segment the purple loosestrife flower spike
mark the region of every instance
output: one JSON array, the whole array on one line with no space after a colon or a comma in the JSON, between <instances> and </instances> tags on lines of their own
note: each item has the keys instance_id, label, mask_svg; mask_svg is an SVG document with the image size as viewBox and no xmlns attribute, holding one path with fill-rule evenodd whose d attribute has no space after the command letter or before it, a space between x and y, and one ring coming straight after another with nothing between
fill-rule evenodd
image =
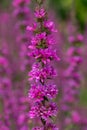
<instances>
[{"instance_id":1,"label":"purple loosestrife flower spike","mask_svg":"<svg viewBox=\"0 0 87 130\"><path fill-rule=\"evenodd\" d=\"M19 53L22 62L21 65L20 69L24 72L26 69L27 63L28 65L27 54L27 48L28 34L26 32L26 28L29 22L29 16L30 18L29 14L29 10L28 5L30 2L29 0L13 0L13 4L12 2L14 9L13 15L15 16L17 23L16 24L16 28L18 32L18 34L16 40L17 43L21 45L19 46L20 48L20 53L19 51L20 55Z\"/></svg>"},{"instance_id":2,"label":"purple loosestrife flower spike","mask_svg":"<svg viewBox=\"0 0 87 130\"><path fill-rule=\"evenodd\" d=\"M39 126L32 129L33 130L58 130L58 129L53 123L53 122L52 118L57 115L57 111L58 109L56 103L53 102L53 100L56 96L58 92L56 85L52 83L51 85L50 81L57 75L55 68L51 65L51 61L56 60L57 60L58 62L59 58L56 53L56 50L53 50L53 46L54 42L52 38L52 32L57 32L57 30L56 30L53 22L48 20L47 12L46 11L43 6L43 0L36 0L37 6L34 13L36 20L36 22L32 25L34 26L27 26L27 30L30 31L31 31L35 34L34 35L31 39L31 45L30 43L28 47L29 49L29 53L27 54L35 59L35 63L33 64L32 69L29 73L28 75L29 77L29 81L31 85L31 87L29 90L28 98L31 105L31 107L29 113L29 117L33 119L34 118L38 118L41 120L42 124L39 128Z\"/></svg>"},{"instance_id":3,"label":"purple loosestrife flower spike","mask_svg":"<svg viewBox=\"0 0 87 130\"><path fill-rule=\"evenodd\" d=\"M75 116L76 113L76 116L78 120L79 122L79 117L77 117L78 116L75 111L76 111L75 108L78 102L79 96L80 87L82 75L81 77L80 68L80 66L82 62L81 52L81 48L83 40L83 36L80 34L79 34L75 36L70 36L69 38L70 46L67 52L67 59L68 67L64 73L64 74L66 85L63 90L63 101L62 108L64 111L65 112L68 114L68 118L67 116L65 117L66 119L65 118L66 122L65 120L66 124L67 124L67 120L69 120L77 123L77 120L73 120L76 118L72 118Z\"/></svg>"},{"instance_id":4,"label":"purple loosestrife flower spike","mask_svg":"<svg viewBox=\"0 0 87 130\"><path fill-rule=\"evenodd\" d=\"M16 39L17 45L19 49L20 50L18 54L20 58L20 65L19 72L21 72L21 75L24 76L27 71L27 69L26 68L29 63L28 61L27 52L28 49L27 45L28 37L29 37L26 31L26 28L30 20L29 9L28 5L30 1L31 0L13 0L12 4L13 4L14 9L13 13L13 17L14 15L16 19L16 24L15 29L17 30L18 34L16 35ZM16 96L15 97L19 99L17 99L17 103L18 107L16 107L20 110L17 115L17 122L20 130L28 130L28 119L26 115L27 115L27 110L29 106L28 107L27 101L25 95L25 87L24 87L26 83L25 79L24 77L20 83L15 82L15 87L17 87L17 90L15 92Z\"/></svg>"},{"instance_id":5,"label":"purple loosestrife flower spike","mask_svg":"<svg viewBox=\"0 0 87 130\"><path fill-rule=\"evenodd\" d=\"M11 72L9 62L6 56L5 57L5 53L4 55L2 49L1 52L3 54L0 54L0 103L4 104L3 105L3 111L1 111L0 116L1 116L0 119L1 117L0 122L0 128L4 130L4 129L8 130L11 126L11 122L10 121L11 119L10 114L12 113L12 106L11 99L13 95L11 95L12 91L11 77L9 76L11 76ZM10 105L11 107L9 107Z\"/></svg>"}]
</instances>

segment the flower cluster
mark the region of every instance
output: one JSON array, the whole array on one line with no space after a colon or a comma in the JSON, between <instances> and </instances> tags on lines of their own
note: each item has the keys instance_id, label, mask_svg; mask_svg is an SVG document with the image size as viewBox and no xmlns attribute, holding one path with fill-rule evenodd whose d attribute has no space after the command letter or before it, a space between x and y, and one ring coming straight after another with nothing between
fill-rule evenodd
<instances>
[{"instance_id":1,"label":"flower cluster","mask_svg":"<svg viewBox=\"0 0 87 130\"><path fill-rule=\"evenodd\" d=\"M33 85L29 91L30 92L29 97L30 99L34 99L34 102L39 101L43 100L42 101L44 100L44 98L51 99L55 98L55 97L58 92L58 91L55 85L45 85L47 86L43 85L45 86L39 85L36 87L34 84L34 87Z\"/></svg>"},{"instance_id":2,"label":"flower cluster","mask_svg":"<svg viewBox=\"0 0 87 130\"><path fill-rule=\"evenodd\" d=\"M28 45L29 51L28 56L34 57L35 61L35 62L32 67L32 69L29 73L28 75L29 77L29 82L31 83L31 87L29 91L29 96L28 94L30 105L31 103L31 108L29 113L29 117L32 118L39 118L41 121L43 125L44 126L32 128L32 130L58 130L58 128L53 124L51 120L53 116L56 116L57 112L57 105L52 101L56 96L58 92L56 85L52 84L50 80L54 78L57 74L56 75L56 71L54 68L51 64L51 60L52 62L55 58L58 62L59 58L56 53L56 50L53 50L53 46L54 42L52 38L52 32L56 32L57 31L54 26L53 22L48 21L47 13L45 9L43 7L43 1L41 0L37 0L37 5L38 5L35 10L35 16L37 23L34 23L33 26L27 26L27 30L30 31L31 31L35 34L34 35L31 39L31 44ZM49 122L50 120L50 124Z\"/></svg>"},{"instance_id":3,"label":"flower cluster","mask_svg":"<svg viewBox=\"0 0 87 130\"><path fill-rule=\"evenodd\" d=\"M56 72L52 66L46 65L43 69L40 64L34 64L31 71L29 73L29 81L31 81L35 80L37 83L39 81L44 82L44 80L49 79L51 79L57 75Z\"/></svg>"}]
</instances>

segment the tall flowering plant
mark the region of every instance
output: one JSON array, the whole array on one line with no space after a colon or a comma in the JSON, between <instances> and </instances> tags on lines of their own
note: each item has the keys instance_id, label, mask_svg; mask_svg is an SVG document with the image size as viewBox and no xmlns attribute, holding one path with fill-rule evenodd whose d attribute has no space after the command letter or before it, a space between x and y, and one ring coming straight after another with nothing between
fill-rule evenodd
<instances>
[{"instance_id":1,"label":"tall flowering plant","mask_svg":"<svg viewBox=\"0 0 87 130\"><path fill-rule=\"evenodd\" d=\"M15 29L17 31L16 40L17 46L19 50L18 51L20 52L17 52L19 57L20 57L20 60L16 60L18 61L18 66L15 78L16 77L19 75L21 75L19 76L21 77L15 80L14 81L15 90L14 90L16 103L17 105L17 109L20 110L16 112L16 118L17 118L16 120L18 124L18 129L23 130L28 130L28 119L26 115L27 115L27 110L29 106L28 107L25 91L25 87L23 87L27 84L25 76L26 71L24 71L28 69L26 69L28 62L29 64L27 57L27 46L28 36L26 32L26 26L28 25L30 16L29 13L29 8L28 6L30 1L28 0L13 0L12 3L12 4L14 8L13 12L13 16L16 18L16 22Z\"/></svg>"},{"instance_id":2,"label":"tall flowering plant","mask_svg":"<svg viewBox=\"0 0 87 130\"><path fill-rule=\"evenodd\" d=\"M67 52L67 59L68 67L64 73L64 74L66 81L66 85L63 90L63 102L62 106L63 110L67 113L65 119L66 124L69 123L71 124L71 122L76 124L79 123L80 119L80 117L77 111L76 112L76 107L79 99L80 87L82 78L80 68L82 61L81 51L81 47L83 40L83 36L81 34L77 34L79 35L71 36L69 38L70 46Z\"/></svg>"},{"instance_id":3,"label":"tall flowering plant","mask_svg":"<svg viewBox=\"0 0 87 130\"><path fill-rule=\"evenodd\" d=\"M20 48L20 52L19 53L21 61L22 61L20 69L24 72L26 69L27 63L28 65L27 56L27 46L28 36L26 32L26 27L28 24L30 20L29 21L30 14L29 16L30 11L29 13L29 8L28 6L30 2L29 0L13 0L12 4L14 8L13 15L13 17L14 15L16 19L16 23L15 27L17 30L18 34L16 38L16 42L17 42Z\"/></svg>"},{"instance_id":4,"label":"tall flowering plant","mask_svg":"<svg viewBox=\"0 0 87 130\"><path fill-rule=\"evenodd\" d=\"M0 109L0 128L4 130L6 129L7 130L11 127L11 123L10 122L11 118L12 106L12 99L11 101L12 97L12 93L11 95L12 91L12 87L11 87L12 85L10 77L11 76L11 72L8 58L5 56L8 56L7 50L5 53L5 49L4 47L4 51L0 45L1 48L0 49L0 105L2 109Z\"/></svg>"},{"instance_id":5,"label":"tall flowering plant","mask_svg":"<svg viewBox=\"0 0 87 130\"><path fill-rule=\"evenodd\" d=\"M52 32L56 32L57 31L54 27L54 23L53 22L48 20L47 12L46 11L43 6L43 0L36 0L37 6L35 9L35 13L34 13L36 20L36 22L32 25L34 26L27 26L27 30L32 31L34 35L31 39L31 43L28 48L30 50L28 54L29 56L34 57L35 61L32 67L32 69L29 73L29 81L31 85L31 87L29 91L29 95L28 95L31 106L29 113L29 117L32 119L35 118L39 119L42 123L41 127L37 126L31 130L58 130L58 129L53 122L53 116L56 116L57 114L57 107L56 103L53 102L53 100L56 96L58 92L58 91L55 84L51 83L51 81L56 75L56 71L52 65L51 66L51 61L55 60L59 60L59 58L56 54L56 50L53 49L53 46L54 42L52 38Z\"/></svg>"}]
</instances>

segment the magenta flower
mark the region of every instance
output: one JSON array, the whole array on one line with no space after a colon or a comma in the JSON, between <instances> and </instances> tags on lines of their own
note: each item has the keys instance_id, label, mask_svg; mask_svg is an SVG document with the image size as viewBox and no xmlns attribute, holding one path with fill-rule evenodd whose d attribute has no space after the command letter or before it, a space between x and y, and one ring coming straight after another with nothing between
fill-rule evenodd
<instances>
[{"instance_id":1,"label":"magenta flower","mask_svg":"<svg viewBox=\"0 0 87 130\"><path fill-rule=\"evenodd\" d=\"M35 17L39 19L41 19L45 18L46 14L46 10L45 12L44 8L39 9L37 8L36 7L35 13Z\"/></svg>"},{"instance_id":2,"label":"magenta flower","mask_svg":"<svg viewBox=\"0 0 87 130\"><path fill-rule=\"evenodd\" d=\"M54 22L52 21L45 21L44 23L44 27L49 31L53 32L57 32L56 28L55 30Z\"/></svg>"},{"instance_id":3,"label":"magenta flower","mask_svg":"<svg viewBox=\"0 0 87 130\"><path fill-rule=\"evenodd\" d=\"M45 96L45 92L43 86L39 85L40 86L32 86L30 90L29 91L29 99L33 99L34 102L43 100Z\"/></svg>"},{"instance_id":4,"label":"magenta flower","mask_svg":"<svg viewBox=\"0 0 87 130\"><path fill-rule=\"evenodd\" d=\"M58 93L58 91L56 85L54 85L50 84L52 85L47 85L45 89L45 95L49 98L47 99L51 99L55 98Z\"/></svg>"},{"instance_id":5,"label":"magenta flower","mask_svg":"<svg viewBox=\"0 0 87 130\"><path fill-rule=\"evenodd\" d=\"M32 108L31 106L31 109L29 113L30 118L33 118L37 117L41 118L46 121L51 117L54 116L56 116L57 112L57 107L55 103L49 103L44 106L39 102L35 102L35 104Z\"/></svg>"},{"instance_id":6,"label":"magenta flower","mask_svg":"<svg viewBox=\"0 0 87 130\"><path fill-rule=\"evenodd\" d=\"M57 57L56 52L56 50L54 50L46 48L47 49L36 49L29 53L28 55L31 56L35 57L36 60L43 63L44 64L46 64L52 61L53 59L58 60L59 60L59 57Z\"/></svg>"},{"instance_id":7,"label":"magenta flower","mask_svg":"<svg viewBox=\"0 0 87 130\"><path fill-rule=\"evenodd\" d=\"M47 37L46 34L46 32L42 32L44 33L36 34L36 36L32 38L31 43L33 44L29 45L29 47L27 48L34 49L37 47L38 48L42 47L45 48L49 48L47 47L54 44L54 42L51 36ZM32 27L29 29L32 29L34 31ZM42 45L42 43L43 43L43 44Z\"/></svg>"},{"instance_id":8,"label":"magenta flower","mask_svg":"<svg viewBox=\"0 0 87 130\"><path fill-rule=\"evenodd\" d=\"M29 80L31 81L35 79L36 83L37 82L39 81L44 82L44 80L49 79L51 79L57 75L56 70L53 70L55 69L51 66L47 65L46 67L42 68L41 68L40 64L34 64L31 71L29 73Z\"/></svg>"},{"instance_id":9,"label":"magenta flower","mask_svg":"<svg viewBox=\"0 0 87 130\"><path fill-rule=\"evenodd\" d=\"M36 31L37 30L37 26L39 26L35 23L34 22L33 26L29 26L29 24L26 28L26 30L31 31Z\"/></svg>"},{"instance_id":10,"label":"magenta flower","mask_svg":"<svg viewBox=\"0 0 87 130\"><path fill-rule=\"evenodd\" d=\"M55 98L58 93L58 91L55 85L49 85L45 86L39 85L37 86L33 85L29 91L29 99L33 99L32 103L34 100L34 102L44 100L44 98L48 99L46 100L51 99Z\"/></svg>"}]
</instances>

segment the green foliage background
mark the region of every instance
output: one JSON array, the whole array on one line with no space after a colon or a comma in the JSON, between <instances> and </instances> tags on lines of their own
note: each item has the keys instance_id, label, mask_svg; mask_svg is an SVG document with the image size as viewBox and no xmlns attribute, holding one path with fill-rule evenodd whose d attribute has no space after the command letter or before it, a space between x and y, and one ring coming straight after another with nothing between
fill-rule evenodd
<instances>
[{"instance_id":1,"label":"green foliage background","mask_svg":"<svg viewBox=\"0 0 87 130\"><path fill-rule=\"evenodd\" d=\"M69 12L70 14L71 10L75 12L75 15L76 19L78 22L81 28L84 29L85 27L85 25L87 21L87 0L49 0L49 2L52 9L53 7L56 12L57 16L61 18L61 20L66 20L69 16Z\"/></svg>"}]
</instances>

